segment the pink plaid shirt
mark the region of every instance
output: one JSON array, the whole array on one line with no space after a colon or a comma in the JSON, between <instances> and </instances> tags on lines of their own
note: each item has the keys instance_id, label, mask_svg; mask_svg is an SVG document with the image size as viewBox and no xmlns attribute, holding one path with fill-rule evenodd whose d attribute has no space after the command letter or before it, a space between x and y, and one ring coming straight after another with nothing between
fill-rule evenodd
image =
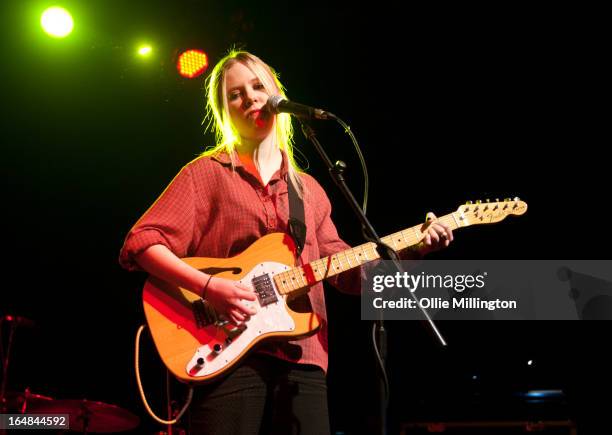
<instances>
[{"instance_id":1,"label":"pink plaid shirt","mask_svg":"<svg viewBox=\"0 0 612 435\"><path fill-rule=\"evenodd\" d=\"M225 152L213 157L200 157L187 164L129 232L120 254L120 265L129 270L140 270L133 257L155 244L163 244L179 257L203 257L226 258L237 255L263 236L275 232L287 232L289 213L287 178L287 158L283 152L282 168L273 175L267 186L263 186L260 180L246 169L236 156L235 172L231 168L229 156ZM331 204L325 192L314 178L305 174L301 174L305 190L304 196L305 220L307 231L305 246L300 259L304 263L350 248L338 235L331 218ZM288 361L316 365L327 371L328 360L327 321L323 287L321 283L313 286L308 294L312 308L322 319L322 326L317 334L305 339L283 343L268 343L259 348L260 352L271 354ZM347 293L360 294L360 274L358 268L329 279L330 284Z\"/></svg>"}]
</instances>

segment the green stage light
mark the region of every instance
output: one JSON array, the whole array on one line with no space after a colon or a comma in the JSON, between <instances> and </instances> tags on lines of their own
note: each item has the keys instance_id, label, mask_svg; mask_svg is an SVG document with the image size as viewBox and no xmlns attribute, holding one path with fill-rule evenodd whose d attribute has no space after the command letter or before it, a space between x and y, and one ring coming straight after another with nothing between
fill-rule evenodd
<instances>
[{"instance_id":1,"label":"green stage light","mask_svg":"<svg viewBox=\"0 0 612 435\"><path fill-rule=\"evenodd\" d=\"M149 45L143 45L139 47L138 52L139 55L144 57L148 57L151 53L152 51L152 47Z\"/></svg>"},{"instance_id":2,"label":"green stage light","mask_svg":"<svg viewBox=\"0 0 612 435\"><path fill-rule=\"evenodd\" d=\"M60 7L57 6L46 9L41 16L41 25L46 33L53 37L62 38L71 33L74 25L72 17L68 11Z\"/></svg>"}]
</instances>

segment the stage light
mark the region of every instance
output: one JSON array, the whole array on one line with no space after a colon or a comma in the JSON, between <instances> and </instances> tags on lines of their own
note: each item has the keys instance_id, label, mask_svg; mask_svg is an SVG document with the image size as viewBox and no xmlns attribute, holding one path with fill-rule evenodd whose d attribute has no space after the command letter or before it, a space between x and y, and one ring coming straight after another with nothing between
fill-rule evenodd
<instances>
[{"instance_id":1,"label":"stage light","mask_svg":"<svg viewBox=\"0 0 612 435\"><path fill-rule=\"evenodd\" d=\"M531 398L560 398L564 397L564 393L563 390L529 390L525 395L526 397Z\"/></svg>"},{"instance_id":2,"label":"stage light","mask_svg":"<svg viewBox=\"0 0 612 435\"><path fill-rule=\"evenodd\" d=\"M138 50L138 54L143 57L148 57L152 52L152 47L149 45L141 45Z\"/></svg>"},{"instance_id":3,"label":"stage light","mask_svg":"<svg viewBox=\"0 0 612 435\"><path fill-rule=\"evenodd\" d=\"M62 38L66 36L72 32L74 25L72 17L68 11L60 7L57 6L46 9L41 16L41 25L46 33L53 37Z\"/></svg>"},{"instance_id":4,"label":"stage light","mask_svg":"<svg viewBox=\"0 0 612 435\"><path fill-rule=\"evenodd\" d=\"M203 52L199 50L192 49L184 52L178 57L177 68L179 72L183 77L194 78L202 74L206 70L208 63L207 55Z\"/></svg>"}]
</instances>

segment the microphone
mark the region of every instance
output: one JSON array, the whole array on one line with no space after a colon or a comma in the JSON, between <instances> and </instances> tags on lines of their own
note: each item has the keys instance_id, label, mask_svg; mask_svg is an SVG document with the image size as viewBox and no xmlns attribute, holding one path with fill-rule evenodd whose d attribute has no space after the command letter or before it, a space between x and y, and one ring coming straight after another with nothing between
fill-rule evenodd
<instances>
[{"instance_id":1,"label":"microphone","mask_svg":"<svg viewBox=\"0 0 612 435\"><path fill-rule=\"evenodd\" d=\"M6 315L0 319L2 319L2 320L10 323L11 322L16 326L23 326L28 328L32 328L35 327L36 323L32 320L25 317L12 315Z\"/></svg>"},{"instance_id":2,"label":"microphone","mask_svg":"<svg viewBox=\"0 0 612 435\"><path fill-rule=\"evenodd\" d=\"M333 118L334 115L323 110L304 105L290 101L281 96L270 96L266 105L268 111L274 114L283 113L288 113L300 117L311 119L318 119L325 120Z\"/></svg>"}]
</instances>

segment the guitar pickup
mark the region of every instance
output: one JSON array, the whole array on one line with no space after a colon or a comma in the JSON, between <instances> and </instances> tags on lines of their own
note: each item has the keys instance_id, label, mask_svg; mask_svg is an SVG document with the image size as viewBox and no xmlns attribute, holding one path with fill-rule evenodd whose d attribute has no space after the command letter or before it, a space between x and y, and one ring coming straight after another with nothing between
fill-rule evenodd
<instances>
[{"instance_id":1,"label":"guitar pickup","mask_svg":"<svg viewBox=\"0 0 612 435\"><path fill-rule=\"evenodd\" d=\"M252 279L252 283L260 304L263 307L270 304L277 302L278 298L277 297L269 275L265 273L264 275L258 276Z\"/></svg>"}]
</instances>

